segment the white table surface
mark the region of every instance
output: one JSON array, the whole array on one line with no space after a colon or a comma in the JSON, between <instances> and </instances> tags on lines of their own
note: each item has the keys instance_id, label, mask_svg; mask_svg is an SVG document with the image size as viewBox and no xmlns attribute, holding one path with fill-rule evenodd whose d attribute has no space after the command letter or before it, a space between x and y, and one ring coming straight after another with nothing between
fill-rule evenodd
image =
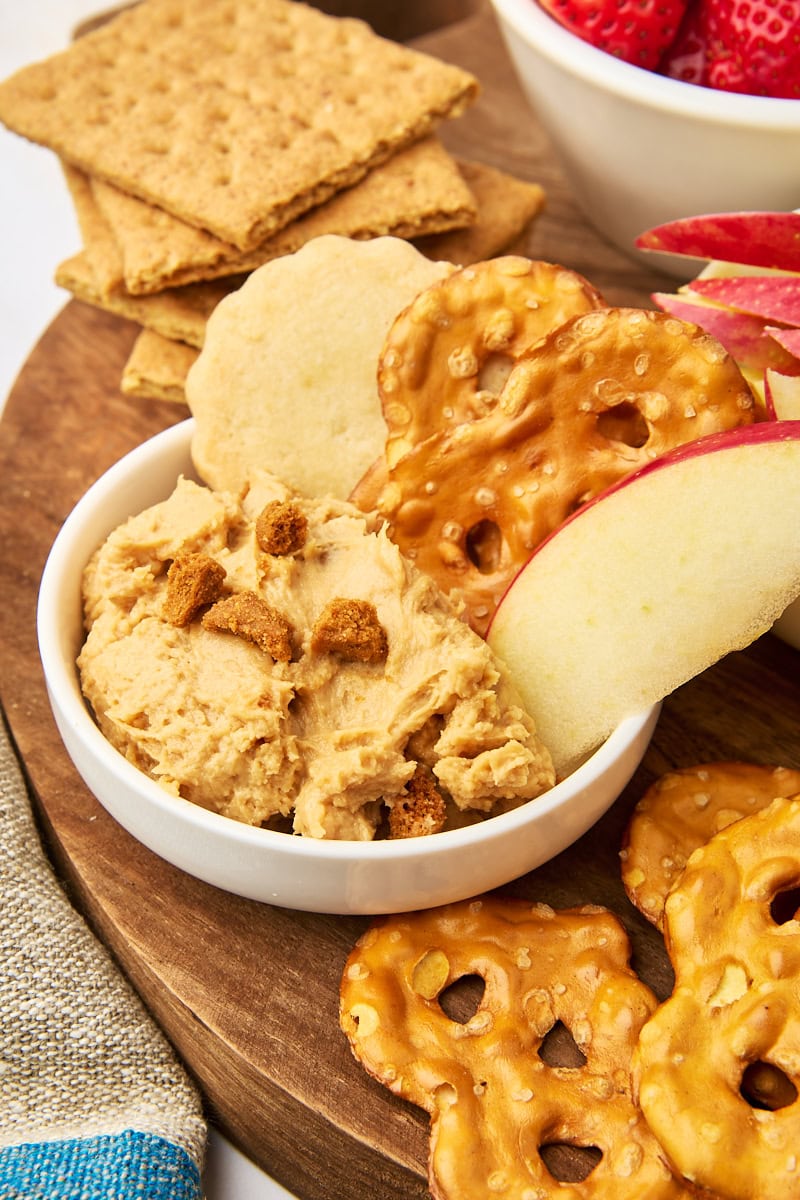
<instances>
[{"instance_id":1,"label":"white table surface","mask_svg":"<svg viewBox=\"0 0 800 1200\"><path fill-rule=\"evenodd\" d=\"M81 242L72 207L55 155L9 133L0 125L0 413L16 377L42 333L70 298L51 281L57 264L80 249ZM5 78L17 68L67 46L76 25L105 8L103 0L0 0L0 78ZM247 1160L216 1131L212 1129L204 1181L207 1200L291 1200L290 1194Z\"/></svg>"}]
</instances>

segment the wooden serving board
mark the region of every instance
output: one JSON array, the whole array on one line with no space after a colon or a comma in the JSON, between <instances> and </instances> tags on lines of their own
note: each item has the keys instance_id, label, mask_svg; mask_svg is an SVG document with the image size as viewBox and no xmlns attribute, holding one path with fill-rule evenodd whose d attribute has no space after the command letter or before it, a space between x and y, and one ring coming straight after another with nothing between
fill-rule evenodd
<instances>
[{"instance_id":1,"label":"wooden serving board","mask_svg":"<svg viewBox=\"0 0 800 1200\"><path fill-rule=\"evenodd\" d=\"M72 301L44 335L15 384L0 430L0 564L4 599L0 638L0 693L9 725L27 771L46 842L65 886L159 1021L204 1093L210 1118L244 1151L303 1200L425 1197L428 1119L369 1079L352 1058L338 1027L338 985L344 958L367 921L276 909L227 895L172 868L131 839L89 795L66 756L52 721L39 665L35 632L36 595L44 559L61 522L90 483L127 450L186 415L181 407L125 400L117 389L120 373L137 331L134 326ZM798 655L768 634L745 652L734 654L675 693L666 702L651 747L631 784L600 823L560 857L509 887L510 892L560 907L585 902L604 903L618 913L631 934L635 967L660 996L668 995L672 980L661 937L628 905L619 879L618 852L623 828L634 803L654 777L675 766L728 757L800 768ZM649 293L666 283L607 245L580 216L543 134L518 90L491 14L484 10L417 43L476 72L484 92L474 110L444 133L450 149L543 183L549 195L548 209L517 248L523 253L560 262L584 272L612 303L649 305Z\"/></svg>"}]
</instances>

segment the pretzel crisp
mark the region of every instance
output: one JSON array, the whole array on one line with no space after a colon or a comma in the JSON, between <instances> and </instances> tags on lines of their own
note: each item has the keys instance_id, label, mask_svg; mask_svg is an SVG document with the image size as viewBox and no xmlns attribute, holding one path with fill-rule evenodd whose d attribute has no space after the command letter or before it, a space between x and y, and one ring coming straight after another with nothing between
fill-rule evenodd
<instances>
[{"instance_id":1,"label":"pretzel crisp","mask_svg":"<svg viewBox=\"0 0 800 1200\"><path fill-rule=\"evenodd\" d=\"M388 477L376 503L396 544L444 589L463 598L471 627L484 634L500 596L539 543L575 509L609 485L673 447L712 432L750 423L754 418L754 399L736 364L717 342L697 328L657 311L608 308L571 318L516 362L493 409L487 415L435 432L388 468Z\"/></svg>"},{"instance_id":2,"label":"pretzel crisp","mask_svg":"<svg viewBox=\"0 0 800 1200\"><path fill-rule=\"evenodd\" d=\"M637 805L626 830L620 855L623 883L630 900L648 920L662 930L666 897L679 878L692 852L733 822L764 808L776 797L788 797L800 791L800 771L739 762L712 762L667 772L649 788Z\"/></svg>"},{"instance_id":3,"label":"pretzel crisp","mask_svg":"<svg viewBox=\"0 0 800 1200\"><path fill-rule=\"evenodd\" d=\"M592 905L556 912L547 905L491 896L426 911L380 919L359 940L347 961L342 978L340 1020L357 1060L392 1092L425 1109L432 1119L428 1185L435 1200L530 1200L684 1196L631 1097L630 1059L640 1028L656 1007L655 997L628 967L629 943L620 922L609 911ZM552 1174L544 1159L555 1146L591 1148L601 1156L584 1179L566 1180ZM582 1065L553 1066L541 1054L548 1033L566 1026L583 1058ZM477 977L484 991L472 1015L448 1016L454 985Z\"/></svg>"},{"instance_id":4,"label":"pretzel crisp","mask_svg":"<svg viewBox=\"0 0 800 1200\"><path fill-rule=\"evenodd\" d=\"M422 440L439 430L485 414L495 405L503 382L515 361L552 330L571 317L606 305L599 293L581 274L558 265L510 255L467 266L421 292L393 323L383 347L378 368L379 391L388 433L385 458L390 467Z\"/></svg>"},{"instance_id":5,"label":"pretzel crisp","mask_svg":"<svg viewBox=\"0 0 800 1200\"><path fill-rule=\"evenodd\" d=\"M677 1173L696 1186L730 1200L796 1200L800 1191L800 923L794 915L800 874L800 797L774 799L769 806L728 826L693 854L665 906L665 938L675 972L674 992L643 1028L634 1061L634 1078L642 1111ZM775 1082L769 1093L752 1079L766 1076Z\"/></svg>"}]
</instances>

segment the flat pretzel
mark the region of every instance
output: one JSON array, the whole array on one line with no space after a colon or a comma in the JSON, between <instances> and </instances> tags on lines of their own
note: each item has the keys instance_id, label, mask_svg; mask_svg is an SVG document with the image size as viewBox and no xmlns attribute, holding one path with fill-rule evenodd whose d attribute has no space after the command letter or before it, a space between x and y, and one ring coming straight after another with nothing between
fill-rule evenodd
<instances>
[{"instance_id":1,"label":"flat pretzel","mask_svg":"<svg viewBox=\"0 0 800 1200\"><path fill-rule=\"evenodd\" d=\"M800 771L740 762L712 762L667 772L647 790L635 809L624 835L621 855L622 880L629 898L638 910L658 928L663 930L664 907L667 896L679 878L692 852L728 825L765 807L775 798L800 793Z\"/></svg>"},{"instance_id":2,"label":"flat pretzel","mask_svg":"<svg viewBox=\"0 0 800 1200\"><path fill-rule=\"evenodd\" d=\"M546 905L493 896L379 920L362 936L347 961L341 984L340 1021L358 1061L395 1094L425 1109L431 1116L429 1187L436 1200L531 1200L642 1197L652 1200L686 1195L664 1165L661 1153L630 1097L630 1059L639 1029L656 1007L656 999L628 966L630 948L623 927L609 911L592 905L556 912ZM553 1177L541 1151L555 1143L599 1149L602 1157L584 1180L569 1182ZM539 1054L546 1036L559 1022L568 1029L586 1061L580 1066L551 1066ZM460 980L477 976L483 981L483 993L472 1015L447 1016L444 995Z\"/></svg>"},{"instance_id":3,"label":"flat pretzel","mask_svg":"<svg viewBox=\"0 0 800 1200\"><path fill-rule=\"evenodd\" d=\"M487 415L438 430L389 467L377 504L398 547L443 588L463 599L471 626L484 634L494 610L513 577L543 539L582 504L613 483L673 447L709 433L753 422L754 399L735 363L716 341L697 328L657 311L608 308L572 318L516 362L493 409Z\"/></svg>"},{"instance_id":4,"label":"flat pretzel","mask_svg":"<svg viewBox=\"0 0 800 1200\"><path fill-rule=\"evenodd\" d=\"M727 1200L751 1200L754 1196L780 1200L798 1200L800 1185L800 920L781 916L778 903L800 884L800 797L774 799L769 806L728 826L695 852L665 903L665 938L675 972L674 992L642 1029L633 1073L639 1100L649 1124L677 1173ZM749 1073L770 1073L777 1082L770 1104L748 1094Z\"/></svg>"},{"instance_id":5,"label":"flat pretzel","mask_svg":"<svg viewBox=\"0 0 800 1200\"><path fill-rule=\"evenodd\" d=\"M576 272L558 265L510 255L465 267L425 290L395 319L384 344L378 367L379 394L388 431L386 457L390 466L436 430L484 415L495 403L503 379L515 360L568 318L605 305L598 291Z\"/></svg>"}]
</instances>

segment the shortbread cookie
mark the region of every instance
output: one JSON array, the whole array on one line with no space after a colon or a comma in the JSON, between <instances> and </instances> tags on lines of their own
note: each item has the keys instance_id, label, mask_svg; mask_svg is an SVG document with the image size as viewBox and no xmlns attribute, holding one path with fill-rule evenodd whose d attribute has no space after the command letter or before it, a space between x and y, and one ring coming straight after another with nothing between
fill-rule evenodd
<instances>
[{"instance_id":1,"label":"shortbread cookie","mask_svg":"<svg viewBox=\"0 0 800 1200\"><path fill-rule=\"evenodd\" d=\"M238 490L254 468L270 469L304 494L346 496L382 450L386 433L377 392L377 364L382 343L395 317L418 293L453 270L450 264L430 262L406 241L386 237L360 242L331 235L312 241L295 254L274 260L255 271L240 289L219 305L207 325L204 347L187 380L187 400L197 422L191 453L202 478L216 489Z\"/></svg>"},{"instance_id":2,"label":"shortbread cookie","mask_svg":"<svg viewBox=\"0 0 800 1200\"><path fill-rule=\"evenodd\" d=\"M363 177L372 166L431 131L441 119L459 114L477 93L476 80L466 71L378 37L365 22L331 17L307 5L286 0L209 0L193 5L181 0L144 0L54 56L21 69L0 86L0 119L12 130L55 151L65 160L247 250L293 219Z\"/></svg>"}]
</instances>

